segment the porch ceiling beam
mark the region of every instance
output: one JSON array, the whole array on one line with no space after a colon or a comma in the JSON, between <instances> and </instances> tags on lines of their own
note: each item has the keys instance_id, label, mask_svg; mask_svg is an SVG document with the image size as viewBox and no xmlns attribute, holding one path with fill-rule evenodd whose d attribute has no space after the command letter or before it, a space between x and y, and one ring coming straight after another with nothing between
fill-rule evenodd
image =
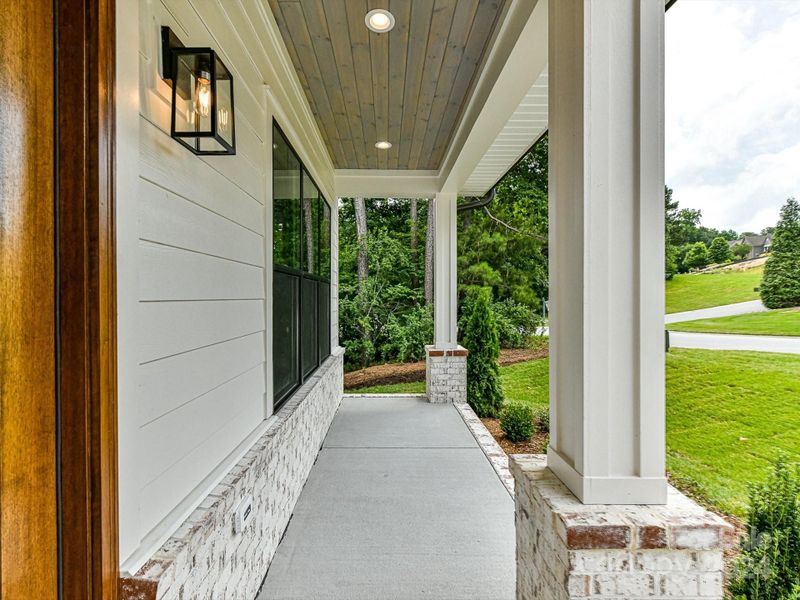
<instances>
[{"instance_id":1,"label":"porch ceiling beam","mask_svg":"<svg viewBox=\"0 0 800 600\"><path fill-rule=\"evenodd\" d=\"M345 170L335 170L334 178L337 197L349 197L362 196L372 198L386 198L390 197L407 198L432 198L441 190L441 178L438 171L363 170L359 169Z\"/></svg>"}]
</instances>

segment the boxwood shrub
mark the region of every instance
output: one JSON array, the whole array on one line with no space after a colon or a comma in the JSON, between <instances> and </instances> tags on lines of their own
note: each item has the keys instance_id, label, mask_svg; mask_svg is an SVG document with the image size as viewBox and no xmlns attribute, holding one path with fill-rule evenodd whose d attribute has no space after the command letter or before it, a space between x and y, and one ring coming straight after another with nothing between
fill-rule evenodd
<instances>
[{"instance_id":1,"label":"boxwood shrub","mask_svg":"<svg viewBox=\"0 0 800 600\"><path fill-rule=\"evenodd\" d=\"M532 408L526 404L516 403L509 403L503 408L500 418L500 425L502 430L508 439L513 442L522 442L530 440L534 432L534 414Z\"/></svg>"}]
</instances>

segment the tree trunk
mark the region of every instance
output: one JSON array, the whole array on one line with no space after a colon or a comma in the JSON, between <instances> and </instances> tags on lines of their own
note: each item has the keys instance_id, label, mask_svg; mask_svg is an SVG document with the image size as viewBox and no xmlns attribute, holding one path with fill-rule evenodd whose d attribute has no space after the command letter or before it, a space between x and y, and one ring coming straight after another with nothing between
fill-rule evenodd
<instances>
[{"instance_id":1,"label":"tree trunk","mask_svg":"<svg viewBox=\"0 0 800 600\"><path fill-rule=\"evenodd\" d=\"M418 252L417 254L418 238L418 212L417 199L410 199L410 244L411 260L414 267L411 284L412 289L417 289L419 284L416 270L417 266Z\"/></svg>"},{"instance_id":2,"label":"tree trunk","mask_svg":"<svg viewBox=\"0 0 800 600\"><path fill-rule=\"evenodd\" d=\"M358 250L357 259L357 267L358 285L359 293L362 293L368 277L367 236L367 223L365 203L363 197L358 197L354 199L354 204Z\"/></svg>"},{"instance_id":3,"label":"tree trunk","mask_svg":"<svg viewBox=\"0 0 800 600\"><path fill-rule=\"evenodd\" d=\"M303 200L303 218L305 227L306 245L306 271L310 273L315 273L314 236L313 220L312 211L312 201L307 198Z\"/></svg>"},{"instance_id":4,"label":"tree trunk","mask_svg":"<svg viewBox=\"0 0 800 600\"><path fill-rule=\"evenodd\" d=\"M434 204L434 200L428 200L427 226L425 244L425 275L424 280L425 298L426 304L432 305L433 301L433 277L434 255L434 237L435 233L434 228L435 221Z\"/></svg>"}]
</instances>

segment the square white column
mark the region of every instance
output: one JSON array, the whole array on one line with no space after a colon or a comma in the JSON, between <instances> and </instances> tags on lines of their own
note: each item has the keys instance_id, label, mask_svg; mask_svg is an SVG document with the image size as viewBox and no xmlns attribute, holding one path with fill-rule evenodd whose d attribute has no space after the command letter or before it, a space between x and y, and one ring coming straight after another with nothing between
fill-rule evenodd
<instances>
[{"instance_id":1,"label":"square white column","mask_svg":"<svg viewBox=\"0 0 800 600\"><path fill-rule=\"evenodd\" d=\"M434 348L439 349L454 349L457 345L457 220L457 193L438 193L432 204L435 216L434 253Z\"/></svg>"},{"instance_id":2,"label":"square white column","mask_svg":"<svg viewBox=\"0 0 800 600\"><path fill-rule=\"evenodd\" d=\"M584 504L663 504L668 496L665 472L664 307L664 33L664 0L549 0L550 279L551 439L547 464Z\"/></svg>"}]
</instances>

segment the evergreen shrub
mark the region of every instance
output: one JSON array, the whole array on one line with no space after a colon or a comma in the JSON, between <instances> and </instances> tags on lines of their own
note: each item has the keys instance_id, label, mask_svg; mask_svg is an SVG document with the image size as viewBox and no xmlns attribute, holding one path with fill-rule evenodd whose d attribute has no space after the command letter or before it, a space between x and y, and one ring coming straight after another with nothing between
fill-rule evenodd
<instances>
[{"instance_id":1,"label":"evergreen shrub","mask_svg":"<svg viewBox=\"0 0 800 600\"><path fill-rule=\"evenodd\" d=\"M467 401L479 417L497 418L504 400L500 380L498 359L500 348L495 320L490 307L489 289L478 290L473 303L471 312L464 331L463 343L469 352L467 359Z\"/></svg>"},{"instance_id":2,"label":"evergreen shrub","mask_svg":"<svg viewBox=\"0 0 800 600\"><path fill-rule=\"evenodd\" d=\"M513 442L520 442L529 441L533 435L534 431L534 413L531 407L525 404L517 403L509 403L502 410L500 418L500 425L502 430L508 439Z\"/></svg>"}]
</instances>

